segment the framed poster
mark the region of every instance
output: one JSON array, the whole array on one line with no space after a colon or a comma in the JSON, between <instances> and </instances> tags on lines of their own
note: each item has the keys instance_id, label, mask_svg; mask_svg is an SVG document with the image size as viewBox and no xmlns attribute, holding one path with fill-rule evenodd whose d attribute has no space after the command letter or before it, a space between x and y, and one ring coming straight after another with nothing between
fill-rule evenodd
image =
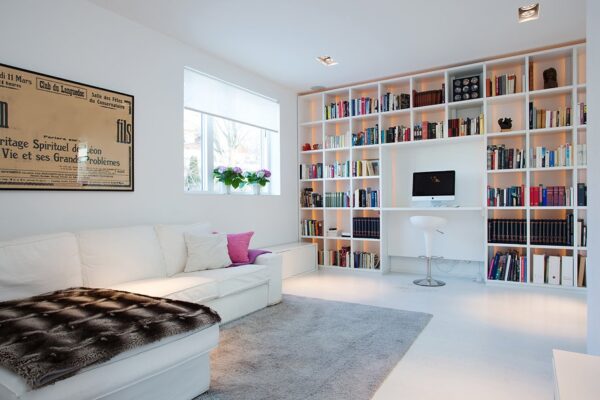
<instances>
[{"instance_id":1,"label":"framed poster","mask_svg":"<svg viewBox=\"0 0 600 400\"><path fill-rule=\"evenodd\" d=\"M112 191L134 191L134 96L0 64L0 189Z\"/></svg>"}]
</instances>

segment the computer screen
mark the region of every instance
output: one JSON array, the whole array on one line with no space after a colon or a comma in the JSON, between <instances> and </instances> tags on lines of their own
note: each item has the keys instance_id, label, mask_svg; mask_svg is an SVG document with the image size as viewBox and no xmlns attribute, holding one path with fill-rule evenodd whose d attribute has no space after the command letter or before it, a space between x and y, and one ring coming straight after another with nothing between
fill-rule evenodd
<instances>
[{"instance_id":1,"label":"computer screen","mask_svg":"<svg viewBox=\"0 0 600 400\"><path fill-rule=\"evenodd\" d=\"M455 193L455 171L451 170L452 171L440 171L418 172L413 173L413 183L412 194L413 200L453 200Z\"/></svg>"}]
</instances>

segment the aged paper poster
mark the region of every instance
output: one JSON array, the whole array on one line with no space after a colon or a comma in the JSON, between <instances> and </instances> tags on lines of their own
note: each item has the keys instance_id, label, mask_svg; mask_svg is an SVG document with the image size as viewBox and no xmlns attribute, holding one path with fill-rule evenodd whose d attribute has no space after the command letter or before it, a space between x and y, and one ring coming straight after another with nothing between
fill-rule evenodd
<instances>
[{"instance_id":1,"label":"aged paper poster","mask_svg":"<svg viewBox=\"0 0 600 400\"><path fill-rule=\"evenodd\" d=\"M0 64L0 189L73 190L133 191L134 100L132 96Z\"/></svg>"}]
</instances>

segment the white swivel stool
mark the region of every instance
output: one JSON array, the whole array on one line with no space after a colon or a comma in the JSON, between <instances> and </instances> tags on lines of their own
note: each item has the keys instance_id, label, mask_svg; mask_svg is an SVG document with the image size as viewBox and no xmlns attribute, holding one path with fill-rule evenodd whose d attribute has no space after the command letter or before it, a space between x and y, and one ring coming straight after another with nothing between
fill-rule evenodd
<instances>
[{"instance_id":1,"label":"white swivel stool","mask_svg":"<svg viewBox=\"0 0 600 400\"><path fill-rule=\"evenodd\" d=\"M413 281L414 284L422 286L436 287L445 285L445 282L432 279L431 272L432 246L433 236L439 228L443 227L446 223L448 221L444 218L432 216L413 216L409 218L412 225L422 230L424 234L425 244L425 256L427 264L427 276L426 278Z\"/></svg>"}]
</instances>

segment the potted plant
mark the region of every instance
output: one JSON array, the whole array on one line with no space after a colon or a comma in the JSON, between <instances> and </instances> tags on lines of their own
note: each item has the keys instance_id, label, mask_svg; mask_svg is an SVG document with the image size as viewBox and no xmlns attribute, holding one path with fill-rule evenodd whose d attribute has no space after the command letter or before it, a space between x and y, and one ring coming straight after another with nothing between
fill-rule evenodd
<instances>
[{"instance_id":1,"label":"potted plant","mask_svg":"<svg viewBox=\"0 0 600 400\"><path fill-rule=\"evenodd\" d=\"M245 173L246 182L251 185L253 185L254 193L258 196L262 187L266 186L266 184L270 182L271 172L266 169L261 169L254 172L249 171Z\"/></svg>"},{"instance_id":2,"label":"potted plant","mask_svg":"<svg viewBox=\"0 0 600 400\"><path fill-rule=\"evenodd\" d=\"M243 172L240 167L231 167L219 166L213 170L213 176L217 181L222 183L225 187L226 193L229 194L232 186L235 189L243 187L246 182L244 178Z\"/></svg>"}]
</instances>

